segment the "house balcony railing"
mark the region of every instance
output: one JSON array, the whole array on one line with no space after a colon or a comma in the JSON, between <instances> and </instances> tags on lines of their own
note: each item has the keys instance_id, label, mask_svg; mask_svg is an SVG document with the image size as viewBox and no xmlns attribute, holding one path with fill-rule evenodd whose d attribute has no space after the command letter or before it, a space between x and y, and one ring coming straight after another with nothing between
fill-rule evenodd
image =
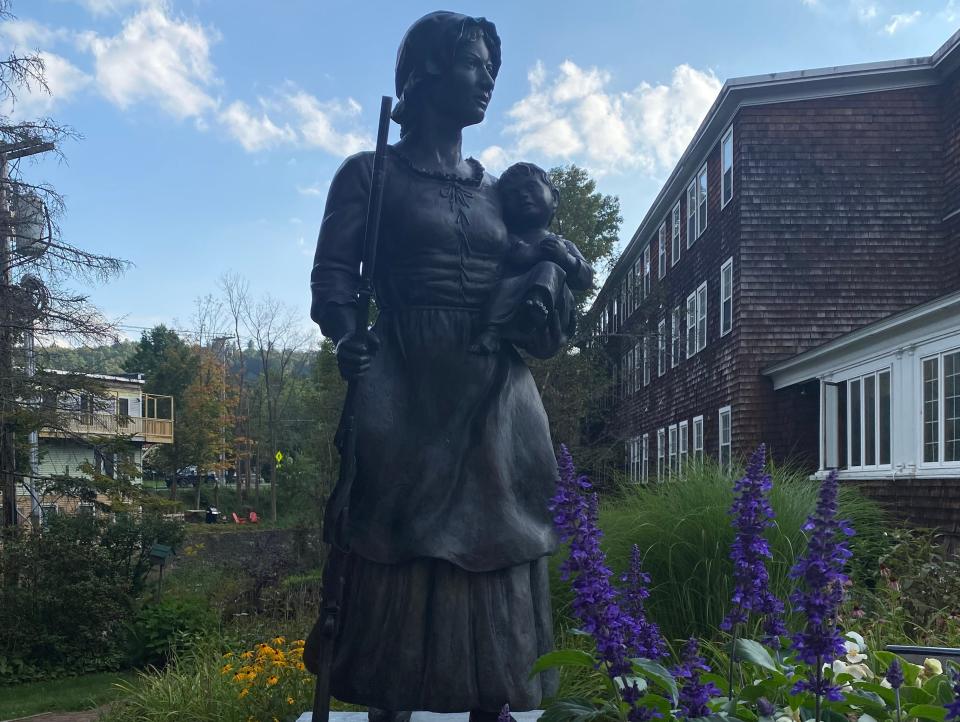
<instances>
[{"instance_id":1,"label":"house balcony railing","mask_svg":"<svg viewBox=\"0 0 960 722\"><path fill-rule=\"evenodd\" d=\"M172 443L174 436L173 406L171 397L160 397L146 394L142 396L143 408L147 412L147 416L130 416L108 411L64 410L61 415L59 426L41 429L40 437L97 436L117 436L150 443Z\"/></svg>"}]
</instances>

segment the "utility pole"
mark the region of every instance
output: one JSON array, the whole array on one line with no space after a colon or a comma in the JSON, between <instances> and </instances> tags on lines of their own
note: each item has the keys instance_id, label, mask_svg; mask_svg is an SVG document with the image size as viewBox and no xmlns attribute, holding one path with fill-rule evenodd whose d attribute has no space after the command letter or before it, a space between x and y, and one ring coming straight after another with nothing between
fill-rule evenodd
<instances>
[{"instance_id":1,"label":"utility pole","mask_svg":"<svg viewBox=\"0 0 960 722\"><path fill-rule=\"evenodd\" d=\"M14 160L53 150L53 143L47 142L26 141L17 143L0 144L0 487L3 491L3 524L12 527L18 523L17 496L16 450L12 417L18 393L13 380L13 353L14 325L20 320L14 318L12 258L14 241L12 205L13 196L10 191L9 163Z\"/></svg>"}]
</instances>

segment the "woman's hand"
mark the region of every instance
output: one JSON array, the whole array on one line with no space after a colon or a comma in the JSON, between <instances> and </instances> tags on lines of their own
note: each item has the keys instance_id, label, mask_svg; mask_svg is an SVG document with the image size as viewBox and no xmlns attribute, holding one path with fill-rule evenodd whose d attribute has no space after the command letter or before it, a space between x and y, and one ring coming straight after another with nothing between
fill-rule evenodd
<instances>
[{"instance_id":1,"label":"woman's hand","mask_svg":"<svg viewBox=\"0 0 960 722\"><path fill-rule=\"evenodd\" d=\"M355 380L367 372L380 346L380 342L376 335L366 329L349 332L338 341L335 350L339 369L342 377L348 381Z\"/></svg>"}]
</instances>

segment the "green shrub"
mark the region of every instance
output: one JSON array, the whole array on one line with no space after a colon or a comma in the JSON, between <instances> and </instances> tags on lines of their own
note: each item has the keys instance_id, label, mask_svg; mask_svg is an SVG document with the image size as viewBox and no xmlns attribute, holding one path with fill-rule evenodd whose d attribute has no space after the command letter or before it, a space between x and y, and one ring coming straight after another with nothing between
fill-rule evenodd
<instances>
[{"instance_id":1,"label":"green shrub","mask_svg":"<svg viewBox=\"0 0 960 722\"><path fill-rule=\"evenodd\" d=\"M154 540L174 545L178 538L178 527L158 518L132 515L114 520L81 515L52 517L42 535L25 528L6 532L0 551L0 685L119 669L126 661L124 628L133 615L135 595L142 589L149 568L148 551Z\"/></svg>"},{"instance_id":2,"label":"green shrub","mask_svg":"<svg viewBox=\"0 0 960 722\"><path fill-rule=\"evenodd\" d=\"M706 640L719 638L718 627L728 608L732 587L729 551L734 533L728 511L732 503L735 474L723 472L714 464L690 464L679 477L667 483L625 487L602 501L600 519L609 564L617 573L626 569L632 544L637 544L643 553L644 567L652 579L648 608L650 617L660 625L667 640L674 641L694 636ZM806 543L801 527L815 505L818 484L790 469L773 469L774 483L771 500L776 516L776 526L767 532L775 559L769 564L772 590L785 601L793 587L787 575ZM852 487L843 487L840 496L840 516L850 519L858 534L852 541L857 582L873 583L878 557L884 548L885 517L880 508ZM553 583L555 608L560 629L573 623L566 617L570 602L569 589L556 576ZM554 559L554 574L560 559Z\"/></svg>"},{"instance_id":3,"label":"green shrub","mask_svg":"<svg viewBox=\"0 0 960 722\"><path fill-rule=\"evenodd\" d=\"M219 621L215 614L203 600L168 599L146 605L139 610L131 627L131 662L137 666L163 667L172 656L217 630Z\"/></svg>"}]
</instances>

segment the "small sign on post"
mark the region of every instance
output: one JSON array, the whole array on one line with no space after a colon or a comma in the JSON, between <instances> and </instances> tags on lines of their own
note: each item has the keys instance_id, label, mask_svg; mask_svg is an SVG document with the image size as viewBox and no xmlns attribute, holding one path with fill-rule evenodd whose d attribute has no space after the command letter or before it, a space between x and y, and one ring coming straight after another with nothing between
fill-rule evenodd
<instances>
[{"instance_id":1,"label":"small sign on post","mask_svg":"<svg viewBox=\"0 0 960 722\"><path fill-rule=\"evenodd\" d=\"M275 455L276 464L276 468L280 469L284 456L282 451L278 450Z\"/></svg>"},{"instance_id":2,"label":"small sign on post","mask_svg":"<svg viewBox=\"0 0 960 722\"><path fill-rule=\"evenodd\" d=\"M166 559L175 553L172 546L156 543L150 547L149 557L151 562L155 564L159 564L159 574L156 595L156 603L160 601L162 589L162 580L164 567Z\"/></svg>"}]
</instances>

